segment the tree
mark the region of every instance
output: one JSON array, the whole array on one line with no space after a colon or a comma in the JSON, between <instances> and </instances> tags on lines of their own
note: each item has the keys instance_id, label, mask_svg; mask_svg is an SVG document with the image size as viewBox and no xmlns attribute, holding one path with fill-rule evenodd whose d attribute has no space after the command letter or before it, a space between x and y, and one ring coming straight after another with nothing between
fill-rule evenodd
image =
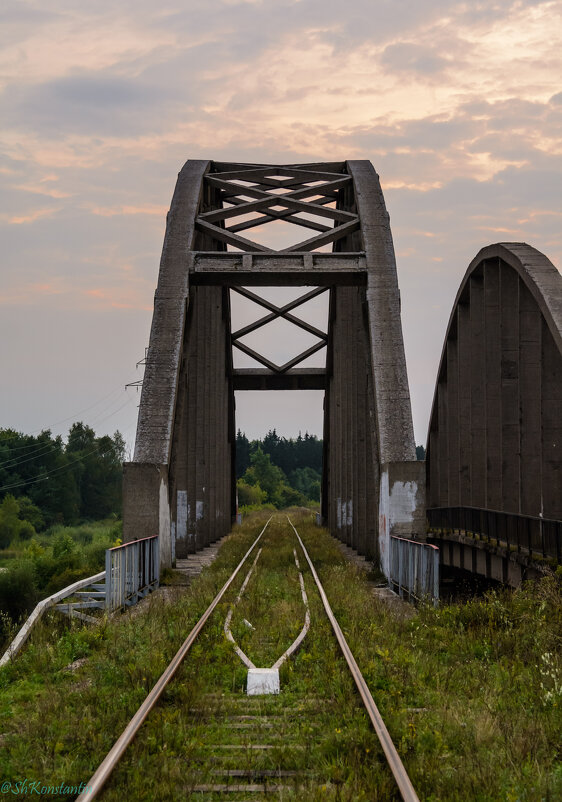
<instances>
[{"instance_id":1,"label":"tree","mask_svg":"<svg viewBox=\"0 0 562 802\"><path fill-rule=\"evenodd\" d=\"M19 514L19 504L12 494L7 494L0 506L0 549L4 549L8 547L12 541L18 534L20 525Z\"/></svg>"},{"instance_id":2,"label":"tree","mask_svg":"<svg viewBox=\"0 0 562 802\"><path fill-rule=\"evenodd\" d=\"M18 498L19 508L19 518L23 521L29 522L35 530L41 530L44 526L44 519L41 510L26 496L21 496Z\"/></svg>"},{"instance_id":3,"label":"tree","mask_svg":"<svg viewBox=\"0 0 562 802\"><path fill-rule=\"evenodd\" d=\"M242 478L237 481L238 503L239 506L258 506L263 504L266 498L266 493L261 488L259 484L251 485L247 484Z\"/></svg>"},{"instance_id":4,"label":"tree","mask_svg":"<svg viewBox=\"0 0 562 802\"><path fill-rule=\"evenodd\" d=\"M253 486L258 485L266 493L266 501L273 503L276 492L280 484L284 482L286 478L282 470L277 466L272 464L270 455L264 453L260 446L251 454L251 467L247 470L242 478L248 484Z\"/></svg>"},{"instance_id":5,"label":"tree","mask_svg":"<svg viewBox=\"0 0 562 802\"><path fill-rule=\"evenodd\" d=\"M250 466L250 443L245 434L238 429L236 440L236 474L237 478L240 478Z\"/></svg>"},{"instance_id":6,"label":"tree","mask_svg":"<svg viewBox=\"0 0 562 802\"><path fill-rule=\"evenodd\" d=\"M321 474L310 467L298 468L289 475L289 484L298 491L307 499L318 501L320 500L321 480Z\"/></svg>"}]
</instances>

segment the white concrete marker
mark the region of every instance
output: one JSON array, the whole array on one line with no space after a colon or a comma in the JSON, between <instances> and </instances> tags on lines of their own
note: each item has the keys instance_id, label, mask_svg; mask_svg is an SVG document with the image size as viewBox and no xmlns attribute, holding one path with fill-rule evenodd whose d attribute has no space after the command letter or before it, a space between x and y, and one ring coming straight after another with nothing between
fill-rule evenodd
<instances>
[{"instance_id":1,"label":"white concrete marker","mask_svg":"<svg viewBox=\"0 0 562 802\"><path fill-rule=\"evenodd\" d=\"M247 685L247 695L279 694L280 690L279 670L276 668L248 668Z\"/></svg>"}]
</instances>

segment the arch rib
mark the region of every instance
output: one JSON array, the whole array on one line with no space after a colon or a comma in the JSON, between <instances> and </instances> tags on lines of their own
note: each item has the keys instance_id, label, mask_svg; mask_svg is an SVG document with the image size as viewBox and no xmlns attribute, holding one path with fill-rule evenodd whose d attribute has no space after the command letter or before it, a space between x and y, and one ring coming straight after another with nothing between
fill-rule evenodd
<instances>
[{"instance_id":1,"label":"arch rib","mask_svg":"<svg viewBox=\"0 0 562 802\"><path fill-rule=\"evenodd\" d=\"M496 243L480 250L469 266L458 290L448 325L437 377L427 441L428 507L469 507L550 518L562 518L562 464L560 454L562 446L562 276L546 256L525 243Z\"/></svg>"}]
</instances>

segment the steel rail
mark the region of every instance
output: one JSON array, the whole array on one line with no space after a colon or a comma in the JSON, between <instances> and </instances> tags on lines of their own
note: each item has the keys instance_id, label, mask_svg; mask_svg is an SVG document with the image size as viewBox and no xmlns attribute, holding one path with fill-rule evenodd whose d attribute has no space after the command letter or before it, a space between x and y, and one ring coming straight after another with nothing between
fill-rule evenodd
<instances>
[{"instance_id":1,"label":"steel rail","mask_svg":"<svg viewBox=\"0 0 562 802\"><path fill-rule=\"evenodd\" d=\"M338 641L341 650L345 658L386 757L387 761L395 779L404 802L419 802L419 798L416 793L374 700L358 666L340 627L333 613L325 592L312 562L304 545L295 527L287 515L287 518L297 537L310 568L322 600L326 612Z\"/></svg>"},{"instance_id":2,"label":"steel rail","mask_svg":"<svg viewBox=\"0 0 562 802\"><path fill-rule=\"evenodd\" d=\"M227 581L197 623L133 717L87 784L84 790L77 798L76 802L84 802L92 799L98 794L127 748L175 674L199 633L242 567L248 557L263 535L273 516L270 517L258 536Z\"/></svg>"}]
</instances>

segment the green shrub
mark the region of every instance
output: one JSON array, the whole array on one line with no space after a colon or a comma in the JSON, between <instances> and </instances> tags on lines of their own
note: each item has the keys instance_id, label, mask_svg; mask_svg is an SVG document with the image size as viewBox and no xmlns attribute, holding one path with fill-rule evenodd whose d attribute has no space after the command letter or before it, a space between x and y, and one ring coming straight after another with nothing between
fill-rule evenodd
<instances>
[{"instance_id":1,"label":"green shrub","mask_svg":"<svg viewBox=\"0 0 562 802\"><path fill-rule=\"evenodd\" d=\"M18 533L20 540L25 540L23 541L31 540L36 533L34 526L28 521L24 520L20 524Z\"/></svg>"},{"instance_id":2,"label":"green shrub","mask_svg":"<svg viewBox=\"0 0 562 802\"><path fill-rule=\"evenodd\" d=\"M114 544L107 542L97 542L90 545L85 551L86 566L94 573L105 569L105 555L106 549L110 548Z\"/></svg>"},{"instance_id":3,"label":"green shrub","mask_svg":"<svg viewBox=\"0 0 562 802\"><path fill-rule=\"evenodd\" d=\"M49 596L81 579L86 578L89 574L89 572L83 568L67 568L60 573L54 574L45 588L44 595Z\"/></svg>"},{"instance_id":4,"label":"green shrub","mask_svg":"<svg viewBox=\"0 0 562 802\"><path fill-rule=\"evenodd\" d=\"M83 545L88 545L92 543L93 539L93 534L90 528L84 527L78 527L72 534L74 541Z\"/></svg>"},{"instance_id":5,"label":"green shrub","mask_svg":"<svg viewBox=\"0 0 562 802\"><path fill-rule=\"evenodd\" d=\"M26 496L22 496L17 499L19 506L19 518L23 521L29 522L35 530L40 530L44 528L44 519L41 510Z\"/></svg>"},{"instance_id":6,"label":"green shrub","mask_svg":"<svg viewBox=\"0 0 562 802\"><path fill-rule=\"evenodd\" d=\"M53 547L52 545L54 559L61 560L61 558L70 556L73 552L75 547L74 541L71 535L67 532L63 530L56 535L53 541Z\"/></svg>"},{"instance_id":7,"label":"green shrub","mask_svg":"<svg viewBox=\"0 0 562 802\"><path fill-rule=\"evenodd\" d=\"M32 562L28 560L21 560L10 567L0 572L0 609L9 615L14 622L32 610L37 600L37 590L34 567Z\"/></svg>"}]
</instances>

